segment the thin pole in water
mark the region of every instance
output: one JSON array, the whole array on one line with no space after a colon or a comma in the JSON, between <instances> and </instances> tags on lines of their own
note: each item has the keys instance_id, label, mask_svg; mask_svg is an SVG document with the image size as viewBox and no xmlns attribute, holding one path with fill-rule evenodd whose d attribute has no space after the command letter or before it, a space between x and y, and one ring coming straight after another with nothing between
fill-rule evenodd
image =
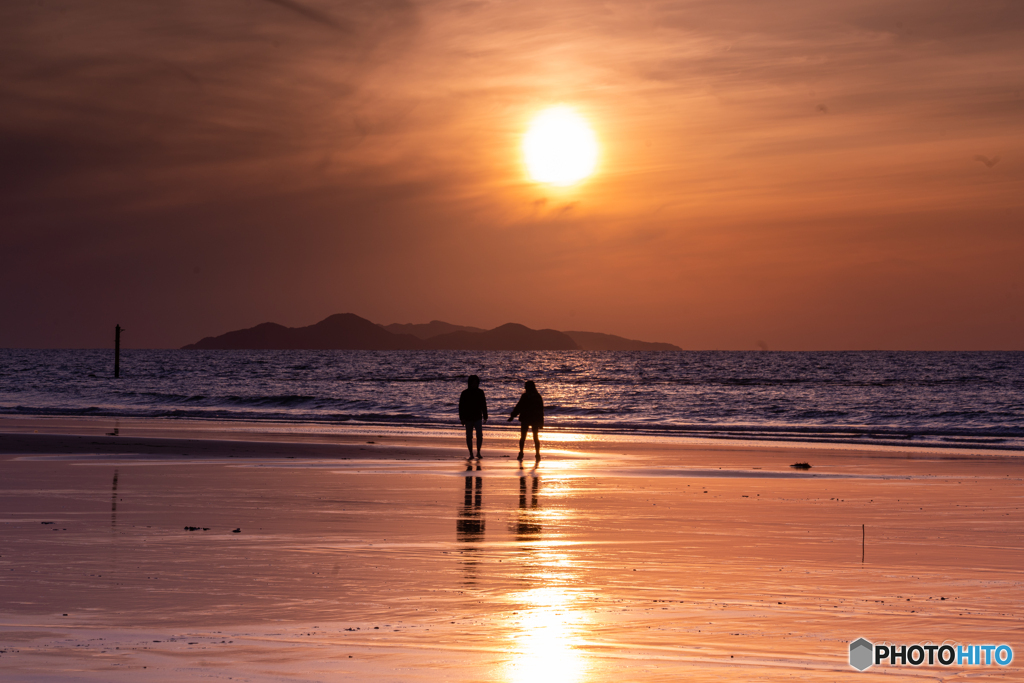
<instances>
[{"instance_id":1,"label":"thin pole in water","mask_svg":"<svg viewBox=\"0 0 1024 683\"><path fill-rule=\"evenodd\" d=\"M118 323L115 327L115 347L114 370L114 377L119 379L119 366L120 344L120 337L122 329Z\"/></svg>"}]
</instances>

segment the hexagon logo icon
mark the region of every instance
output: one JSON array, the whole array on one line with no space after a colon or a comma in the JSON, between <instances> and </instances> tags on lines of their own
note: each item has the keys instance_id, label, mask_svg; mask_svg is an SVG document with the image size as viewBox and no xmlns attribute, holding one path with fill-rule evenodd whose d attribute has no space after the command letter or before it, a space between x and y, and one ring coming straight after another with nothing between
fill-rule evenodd
<instances>
[{"instance_id":1,"label":"hexagon logo icon","mask_svg":"<svg viewBox=\"0 0 1024 683\"><path fill-rule=\"evenodd\" d=\"M859 671L863 671L872 666L873 660L873 652L874 648L872 643L863 638L859 638L850 644L849 649L849 664Z\"/></svg>"}]
</instances>

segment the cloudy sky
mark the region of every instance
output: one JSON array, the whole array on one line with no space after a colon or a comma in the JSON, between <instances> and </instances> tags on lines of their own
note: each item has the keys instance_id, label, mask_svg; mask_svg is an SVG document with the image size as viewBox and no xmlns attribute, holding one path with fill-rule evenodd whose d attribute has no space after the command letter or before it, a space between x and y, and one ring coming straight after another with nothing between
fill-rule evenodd
<instances>
[{"instance_id":1,"label":"cloudy sky","mask_svg":"<svg viewBox=\"0 0 1024 683\"><path fill-rule=\"evenodd\" d=\"M601 331L699 349L907 349L1024 349L1024 4L1016 0L678 0L672 1L472 0L91 0L9 0L0 10L0 346L103 347L119 322L128 347L173 347L263 321L305 326L337 312L351 312L381 323L443 321L489 328L512 320L536 328ZM559 189L530 180L521 157L522 136L537 112L562 103L587 119L601 144L597 172L582 183Z\"/></svg>"}]
</instances>

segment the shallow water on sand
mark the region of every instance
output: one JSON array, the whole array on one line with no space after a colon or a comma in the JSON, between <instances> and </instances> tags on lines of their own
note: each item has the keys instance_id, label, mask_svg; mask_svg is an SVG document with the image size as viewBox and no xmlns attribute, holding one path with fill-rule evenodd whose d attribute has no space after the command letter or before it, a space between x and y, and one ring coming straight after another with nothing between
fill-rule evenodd
<instances>
[{"instance_id":1,"label":"shallow water on sand","mask_svg":"<svg viewBox=\"0 0 1024 683\"><path fill-rule=\"evenodd\" d=\"M478 462L409 453L361 459L277 459L84 457L5 459L2 463L0 590L2 663L12 680L178 680L202 676L258 681L303 680L501 681L836 680L855 673L846 662L849 641L1010 643L1020 652L1023 546L1020 483L1024 468L1013 459L968 460L841 456L815 452L812 471L794 471L794 452L762 450L674 451L625 446L618 452L550 451L538 468L502 456ZM859 677L942 677L955 672L941 667L875 667ZM1016 662L1008 667L973 667L972 680L1013 680L1023 674Z\"/></svg>"}]
</instances>

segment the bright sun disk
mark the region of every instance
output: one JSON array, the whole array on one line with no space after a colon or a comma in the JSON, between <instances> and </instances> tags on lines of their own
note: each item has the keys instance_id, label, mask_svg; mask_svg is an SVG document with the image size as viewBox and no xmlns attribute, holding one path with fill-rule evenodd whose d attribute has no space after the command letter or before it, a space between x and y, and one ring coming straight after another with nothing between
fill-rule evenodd
<instances>
[{"instance_id":1,"label":"bright sun disk","mask_svg":"<svg viewBox=\"0 0 1024 683\"><path fill-rule=\"evenodd\" d=\"M587 121L566 106L557 106L543 111L533 119L523 141L525 160L530 175L535 181L562 186L570 185L589 176L595 170L598 154L598 143Z\"/></svg>"}]
</instances>

